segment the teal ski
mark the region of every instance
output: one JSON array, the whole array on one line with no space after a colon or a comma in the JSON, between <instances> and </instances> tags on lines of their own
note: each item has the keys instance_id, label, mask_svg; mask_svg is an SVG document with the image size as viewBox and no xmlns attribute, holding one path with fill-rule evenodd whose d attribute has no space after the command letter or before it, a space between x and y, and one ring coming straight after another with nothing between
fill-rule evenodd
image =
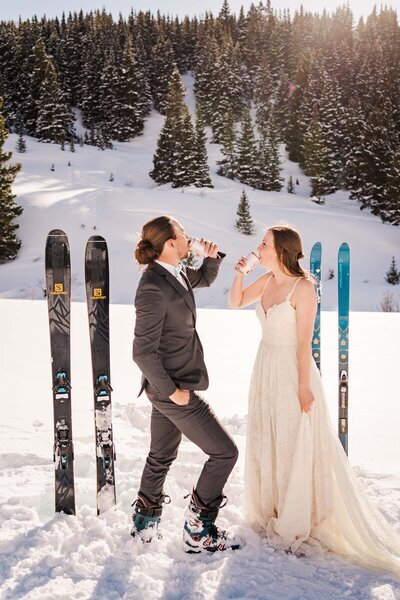
<instances>
[{"instance_id":1,"label":"teal ski","mask_svg":"<svg viewBox=\"0 0 400 600\"><path fill-rule=\"evenodd\" d=\"M319 370L321 371L321 348L320 331L321 291L321 267L322 247L320 242L316 242L312 248L310 256L310 271L314 278L316 283L316 289L318 297L318 304L314 327L314 331L312 343L312 354L315 362Z\"/></svg>"},{"instance_id":2,"label":"teal ski","mask_svg":"<svg viewBox=\"0 0 400 600\"><path fill-rule=\"evenodd\" d=\"M348 425L349 377L348 359L349 355L349 315L350 293L350 251L347 243L342 243L339 250L338 257L338 348L339 370L338 374L339 394L339 408L338 421L339 437L346 454L348 454Z\"/></svg>"}]
</instances>

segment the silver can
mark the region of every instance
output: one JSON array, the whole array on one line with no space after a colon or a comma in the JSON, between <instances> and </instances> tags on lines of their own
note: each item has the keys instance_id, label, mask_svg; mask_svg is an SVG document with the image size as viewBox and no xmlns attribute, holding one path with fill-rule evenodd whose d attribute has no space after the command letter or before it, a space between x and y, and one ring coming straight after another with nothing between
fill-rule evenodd
<instances>
[{"instance_id":1,"label":"silver can","mask_svg":"<svg viewBox=\"0 0 400 600\"><path fill-rule=\"evenodd\" d=\"M253 269L259 262L260 258L255 252L251 252L246 258L246 262L244 266L240 268L239 269L240 272L246 275L250 273Z\"/></svg>"},{"instance_id":2,"label":"silver can","mask_svg":"<svg viewBox=\"0 0 400 600\"><path fill-rule=\"evenodd\" d=\"M204 246L200 239L194 237L190 239L189 246L190 251L194 254L198 256L205 257L208 255L205 251Z\"/></svg>"}]
</instances>

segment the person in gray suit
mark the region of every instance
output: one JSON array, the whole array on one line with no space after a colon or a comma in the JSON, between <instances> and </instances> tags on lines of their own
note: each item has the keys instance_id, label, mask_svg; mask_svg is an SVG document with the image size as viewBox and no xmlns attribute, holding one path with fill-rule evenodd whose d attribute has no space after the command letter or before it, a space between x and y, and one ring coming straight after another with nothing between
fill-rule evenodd
<instances>
[{"instance_id":1,"label":"person in gray suit","mask_svg":"<svg viewBox=\"0 0 400 600\"><path fill-rule=\"evenodd\" d=\"M185 267L179 262L189 256L189 237L180 223L170 216L160 216L146 223L135 251L135 258L140 265L147 265L140 280L135 297L136 319L133 346L133 358L143 374L140 394L145 391L152 405L150 450L144 468L134 509L132 535L146 542L160 535L158 530L163 503L171 500L163 491L164 482L169 469L177 454L179 445L183 434L209 456L192 493L186 513L183 534L183 547L186 552L216 551L240 547L240 541L214 524L224 500L223 488L237 460L238 450L232 438L221 425L210 407L197 392L208 388L209 382L202 346L196 327L196 306L192 288L210 286L216 278L224 256L213 242L203 241L205 258L199 268Z\"/></svg>"}]
</instances>

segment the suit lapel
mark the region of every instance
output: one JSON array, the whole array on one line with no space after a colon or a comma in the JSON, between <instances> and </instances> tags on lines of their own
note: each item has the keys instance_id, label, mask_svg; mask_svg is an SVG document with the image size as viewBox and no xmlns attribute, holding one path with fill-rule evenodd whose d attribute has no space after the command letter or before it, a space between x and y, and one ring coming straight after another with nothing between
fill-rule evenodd
<instances>
[{"instance_id":1,"label":"suit lapel","mask_svg":"<svg viewBox=\"0 0 400 600\"><path fill-rule=\"evenodd\" d=\"M188 290L178 281L174 275L173 275L163 267L156 262L153 267L156 272L165 277L168 282L169 282L179 295L183 298L196 319L196 309L193 292L189 282L188 284ZM188 282L186 275L184 275L185 281Z\"/></svg>"},{"instance_id":2,"label":"suit lapel","mask_svg":"<svg viewBox=\"0 0 400 600\"><path fill-rule=\"evenodd\" d=\"M194 303L195 301L194 296L193 289L187 276L186 271L187 270L182 269L181 274L181 275L183 278L192 297L193 301Z\"/></svg>"}]
</instances>

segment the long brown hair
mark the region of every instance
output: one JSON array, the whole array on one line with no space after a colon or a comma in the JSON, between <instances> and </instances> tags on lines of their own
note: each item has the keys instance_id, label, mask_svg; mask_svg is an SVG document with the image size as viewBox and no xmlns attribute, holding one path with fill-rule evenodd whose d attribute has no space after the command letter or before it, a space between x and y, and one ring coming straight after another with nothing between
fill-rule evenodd
<instances>
[{"instance_id":1,"label":"long brown hair","mask_svg":"<svg viewBox=\"0 0 400 600\"><path fill-rule=\"evenodd\" d=\"M135 250L135 257L137 262L141 265L148 265L150 269L154 265L154 261L159 257L163 250L166 241L170 239L176 239L176 233L174 227L176 221L171 217L167 215L154 218L143 225L141 234L141 238L138 243Z\"/></svg>"},{"instance_id":2,"label":"long brown hair","mask_svg":"<svg viewBox=\"0 0 400 600\"><path fill-rule=\"evenodd\" d=\"M299 262L304 256L301 239L299 233L293 228L289 226L274 226L268 229L273 233L275 249L277 253L281 270L293 276L302 277L313 281L313 278L310 273L301 266Z\"/></svg>"}]
</instances>

